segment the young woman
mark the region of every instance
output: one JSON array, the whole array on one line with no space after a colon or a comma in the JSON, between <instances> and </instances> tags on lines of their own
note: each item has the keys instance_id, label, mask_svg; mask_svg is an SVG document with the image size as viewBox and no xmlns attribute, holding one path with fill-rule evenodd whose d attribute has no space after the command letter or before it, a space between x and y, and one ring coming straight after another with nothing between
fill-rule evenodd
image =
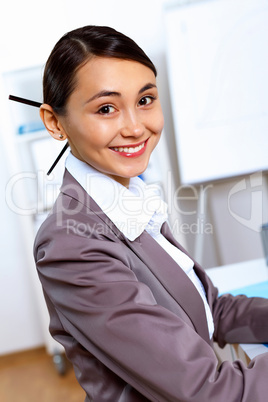
<instances>
[{"instance_id":1,"label":"young woman","mask_svg":"<svg viewBox=\"0 0 268 402\"><path fill-rule=\"evenodd\" d=\"M146 169L151 154L158 142L163 126L163 118L156 85L156 69L144 52L129 38L108 27L88 26L68 33L59 40L48 59L44 74L44 102L40 110L41 117L49 133L57 140L67 139L71 150L66 162L66 169L60 194L53 209L37 234L35 245L35 259L51 319L50 328L52 336L64 346L67 356L73 364L77 379L86 392L86 401L132 402L136 401L251 402L266 401L268 392L268 355L259 356L246 368L241 361L225 362L218 368L218 362L212 347L212 340L223 346L228 342L268 342L268 303L266 299L225 296L218 297L217 291L201 267L191 259L173 237L168 227L166 205L157 194L138 177Z\"/></svg>"}]
</instances>

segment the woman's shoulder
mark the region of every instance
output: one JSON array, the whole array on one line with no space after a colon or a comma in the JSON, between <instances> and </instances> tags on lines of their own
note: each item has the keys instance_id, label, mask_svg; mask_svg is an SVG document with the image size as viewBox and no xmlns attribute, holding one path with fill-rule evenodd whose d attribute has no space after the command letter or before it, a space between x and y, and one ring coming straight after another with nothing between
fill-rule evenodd
<instances>
[{"instance_id":1,"label":"woman's shoulder","mask_svg":"<svg viewBox=\"0 0 268 402\"><path fill-rule=\"evenodd\" d=\"M95 239L114 241L118 242L122 236L122 234L108 217L96 203L83 189L78 191L73 190L79 188L75 180L74 187L69 184L63 183L61 190L51 210L41 224L37 232L34 244L34 249L37 249L41 245L64 241L64 239L72 239L73 243L77 243L81 244L81 242Z\"/></svg>"}]
</instances>

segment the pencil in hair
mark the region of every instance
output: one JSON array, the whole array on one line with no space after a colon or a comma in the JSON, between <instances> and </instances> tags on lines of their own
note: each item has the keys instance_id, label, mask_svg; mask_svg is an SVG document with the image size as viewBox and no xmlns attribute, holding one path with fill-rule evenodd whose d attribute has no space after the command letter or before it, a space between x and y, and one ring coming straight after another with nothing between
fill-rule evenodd
<instances>
[{"instance_id":1,"label":"pencil in hair","mask_svg":"<svg viewBox=\"0 0 268 402\"><path fill-rule=\"evenodd\" d=\"M36 107L38 107L38 108L43 104L35 101L34 101L19 97L11 95L9 95L9 100L11 100L22 103Z\"/></svg>"}]
</instances>

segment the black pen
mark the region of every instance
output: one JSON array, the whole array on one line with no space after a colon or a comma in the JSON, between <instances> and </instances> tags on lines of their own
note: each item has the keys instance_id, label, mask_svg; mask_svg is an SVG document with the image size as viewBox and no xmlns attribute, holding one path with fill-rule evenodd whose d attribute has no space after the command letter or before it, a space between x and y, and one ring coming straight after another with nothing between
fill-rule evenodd
<instances>
[{"instance_id":1,"label":"black pen","mask_svg":"<svg viewBox=\"0 0 268 402\"><path fill-rule=\"evenodd\" d=\"M32 106L40 108L40 107L42 104L42 103L30 100L12 95L9 95L9 100L12 100L17 102L26 104ZM47 173L47 175L51 175L50 174L53 170L69 146L68 141L64 146L62 150L50 168Z\"/></svg>"}]
</instances>

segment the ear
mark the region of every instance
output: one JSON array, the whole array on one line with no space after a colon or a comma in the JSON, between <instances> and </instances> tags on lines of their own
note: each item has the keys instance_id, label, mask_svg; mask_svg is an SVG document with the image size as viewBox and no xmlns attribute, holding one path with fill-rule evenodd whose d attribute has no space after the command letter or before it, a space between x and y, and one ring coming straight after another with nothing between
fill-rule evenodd
<instances>
[{"instance_id":1,"label":"ear","mask_svg":"<svg viewBox=\"0 0 268 402\"><path fill-rule=\"evenodd\" d=\"M54 139L62 141L66 139L66 134L60 122L58 117L53 110L52 107L47 104L42 104L40 108L40 116L47 130Z\"/></svg>"}]
</instances>

